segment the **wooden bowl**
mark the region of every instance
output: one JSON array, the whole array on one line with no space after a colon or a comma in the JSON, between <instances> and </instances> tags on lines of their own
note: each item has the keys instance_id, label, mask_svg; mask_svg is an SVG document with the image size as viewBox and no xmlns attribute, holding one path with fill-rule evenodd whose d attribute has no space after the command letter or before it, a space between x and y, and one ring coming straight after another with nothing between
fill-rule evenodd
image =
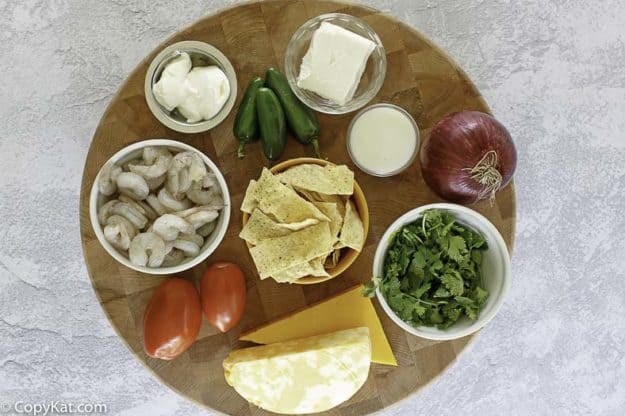
<instances>
[{"instance_id":1,"label":"wooden bowl","mask_svg":"<svg viewBox=\"0 0 625 416\"><path fill-rule=\"evenodd\" d=\"M315 276L304 276L293 283L297 284L307 285L325 282L338 276L350 267L359 255L359 251L349 248L343 248L338 262L334 268L327 270L330 275L321 277ZM367 202L363 192L358 183L354 179L354 192L351 198L358 212L363 224L364 232L364 242L367 238L369 227L369 214ZM276 174L298 165L305 164L315 164L323 166L335 164L322 159L304 157L287 160L276 165L270 169L272 173ZM245 226L249 218L249 213L243 213L242 218L242 226ZM248 249L254 246L246 242Z\"/></svg>"}]
</instances>

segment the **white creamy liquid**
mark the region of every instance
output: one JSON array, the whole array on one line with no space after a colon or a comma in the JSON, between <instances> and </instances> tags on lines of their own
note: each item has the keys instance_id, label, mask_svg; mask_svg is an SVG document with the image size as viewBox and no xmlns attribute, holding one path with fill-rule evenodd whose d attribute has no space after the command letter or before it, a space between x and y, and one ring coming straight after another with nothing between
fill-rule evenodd
<instances>
[{"instance_id":1,"label":"white creamy liquid","mask_svg":"<svg viewBox=\"0 0 625 416\"><path fill-rule=\"evenodd\" d=\"M414 126L408 116L396 108L381 106L372 108L359 116L354 123L348 139L351 153L355 163L364 169L378 175L387 175L405 166L410 160L415 152L417 144L417 135Z\"/></svg>"}]
</instances>

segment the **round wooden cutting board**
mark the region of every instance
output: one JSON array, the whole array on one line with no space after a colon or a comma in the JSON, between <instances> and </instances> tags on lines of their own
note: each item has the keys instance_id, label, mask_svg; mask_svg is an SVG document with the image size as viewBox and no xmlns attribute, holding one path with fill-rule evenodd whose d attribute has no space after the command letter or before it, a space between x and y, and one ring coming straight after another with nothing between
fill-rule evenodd
<instances>
[{"instance_id":1,"label":"round wooden cutting board","mask_svg":"<svg viewBox=\"0 0 625 416\"><path fill-rule=\"evenodd\" d=\"M424 139L436 121L454 111L470 109L488 112L489 108L464 72L442 51L416 31L387 15L363 6L332 1L277 1L244 3L204 18L168 40L143 61L122 86L106 111L95 133L85 164L80 205L81 234L86 263L95 291L106 314L119 335L133 352L158 378L181 394L215 411L236 415L258 415L266 413L247 402L226 384L221 363L231 350L250 345L237 340L239 334L286 313L316 302L371 277L372 261L377 242L389 224L409 209L440 200L426 186L421 176L418 159L403 174L390 178L372 177L358 170L351 161L346 150L345 134L353 113L339 116L319 115L322 131L320 142L323 155L336 164L347 164L355 173L369 204L371 224L365 247L356 262L342 275L328 282L308 286L279 284L271 279L260 281L243 240L238 238L241 221L240 203L249 180L258 177L265 161L259 144L248 145L246 159L238 160L232 126L237 107L223 123L207 133L187 135L168 130L154 118L145 101L143 87L145 72L152 58L166 45L183 40L204 41L220 49L231 61L237 73L239 88L237 105L249 80L273 65L282 69L286 45L294 31L309 18L328 12L348 13L364 19L377 31L385 46L388 63L385 83L373 102L390 102L403 107L415 117ZM88 212L89 192L97 172L109 157L128 144L149 138L169 138L188 143L208 155L221 169L232 192L231 221L224 241L209 260L181 276L197 281L210 263L222 260L237 262L247 275L248 300L243 321L229 333L218 333L204 319L199 339L185 354L170 362L149 358L142 349L142 319L145 307L155 287L168 278L141 274L118 264L99 244L92 229ZM390 321L375 300L376 308L399 364L395 367L373 364L366 385L347 402L327 413L337 415L362 415L380 410L414 393L444 371L471 340L471 336L451 342L428 341L408 334ZM493 207L486 202L471 206L494 222L511 249L514 235L515 211L514 186L510 185L498 194ZM283 159L312 155L311 150L290 139Z\"/></svg>"}]
</instances>

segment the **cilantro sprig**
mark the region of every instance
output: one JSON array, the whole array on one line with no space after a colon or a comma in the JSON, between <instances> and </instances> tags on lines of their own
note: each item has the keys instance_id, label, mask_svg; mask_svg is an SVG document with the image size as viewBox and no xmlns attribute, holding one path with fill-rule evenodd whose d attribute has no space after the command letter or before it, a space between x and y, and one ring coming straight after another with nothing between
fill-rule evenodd
<instances>
[{"instance_id":1,"label":"cilantro sprig","mask_svg":"<svg viewBox=\"0 0 625 416\"><path fill-rule=\"evenodd\" d=\"M385 258L383 277L375 277L364 288L363 295L373 297L378 286L391 309L403 320L413 326L435 326L441 329L448 328L463 316L476 320L489 295L488 291L483 288L481 270L482 252L488 248L485 239L478 233L458 223L452 214L439 210L427 210L422 217L398 230L391 239Z\"/></svg>"}]
</instances>

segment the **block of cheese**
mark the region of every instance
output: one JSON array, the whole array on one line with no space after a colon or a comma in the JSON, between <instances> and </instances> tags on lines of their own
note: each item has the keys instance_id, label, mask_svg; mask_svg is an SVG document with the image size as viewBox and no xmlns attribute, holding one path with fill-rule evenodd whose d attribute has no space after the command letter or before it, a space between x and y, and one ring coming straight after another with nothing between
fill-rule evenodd
<instances>
[{"instance_id":1,"label":"block of cheese","mask_svg":"<svg viewBox=\"0 0 625 416\"><path fill-rule=\"evenodd\" d=\"M313 92L324 98L331 100L340 105L346 104L354 95L366 66L367 60L375 48L375 43L368 39L343 28L324 21L317 30L313 33L308 51L303 58L297 82L299 87Z\"/></svg>"},{"instance_id":2,"label":"block of cheese","mask_svg":"<svg viewBox=\"0 0 625 416\"><path fill-rule=\"evenodd\" d=\"M269 411L282 414L306 414L326 411L347 400L362 387L368 377L371 353L368 327L360 327L317 336L233 351L223 362L226 381L243 397L251 403Z\"/></svg>"},{"instance_id":3,"label":"block of cheese","mask_svg":"<svg viewBox=\"0 0 625 416\"><path fill-rule=\"evenodd\" d=\"M307 308L290 314L241 335L240 340L249 341L261 344L267 344L285 341L292 339L313 336L366 325L369 329L372 345L372 362L390 365L398 365L378 317L370 299L361 295L363 286L359 285L346 291Z\"/></svg>"}]
</instances>

